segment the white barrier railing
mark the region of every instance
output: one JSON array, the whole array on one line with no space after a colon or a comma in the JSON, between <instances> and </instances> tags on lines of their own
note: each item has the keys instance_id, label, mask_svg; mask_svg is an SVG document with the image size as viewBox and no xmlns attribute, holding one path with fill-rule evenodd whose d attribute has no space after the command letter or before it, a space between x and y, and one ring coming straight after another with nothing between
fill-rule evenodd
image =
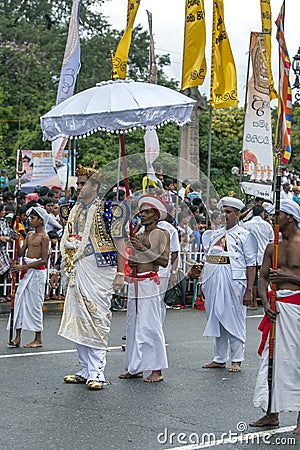
<instances>
[{"instance_id":1,"label":"white barrier railing","mask_svg":"<svg viewBox=\"0 0 300 450\"><path fill-rule=\"evenodd\" d=\"M47 279L45 287L45 295L48 296L50 291L50 287L49 283L51 271L52 267L51 268L52 260L54 265L57 260L59 255L59 247L60 246L56 245L55 249L50 249L48 261L47 266ZM0 277L0 291L2 291L0 296L6 297L10 296L12 283L11 276L9 272ZM12 243L6 243L6 251L12 262L13 258L15 246L14 240ZM55 291L57 291L56 295L58 296L62 294L62 289L60 285L59 288ZM19 272L17 275L17 280L16 284L18 287L19 279ZM19 258L20 265L22 262L22 258ZM52 257L50 256L52 252Z\"/></svg>"},{"instance_id":2,"label":"white barrier railing","mask_svg":"<svg viewBox=\"0 0 300 450\"><path fill-rule=\"evenodd\" d=\"M186 275L192 266L193 262L203 258L203 252L194 252L191 245L189 250L180 252L180 261L179 266ZM49 282L52 268L51 265L54 265L58 258L60 253L59 249L59 245L56 245L55 249L50 249L47 267L47 279L45 289L46 299L49 295L50 291L50 286ZM11 277L8 271L4 276L0 277L0 289L1 293L0 296L6 297L10 296L11 290ZM6 244L6 251L12 262L14 252L15 242ZM194 280L188 278L187 291L190 291L194 284ZM56 295L61 297L62 293L61 283L56 291ZM122 291L124 295L127 291L127 284ZM19 279L19 274L17 274L17 286ZM23 261L20 257L20 263Z\"/></svg>"}]
</instances>

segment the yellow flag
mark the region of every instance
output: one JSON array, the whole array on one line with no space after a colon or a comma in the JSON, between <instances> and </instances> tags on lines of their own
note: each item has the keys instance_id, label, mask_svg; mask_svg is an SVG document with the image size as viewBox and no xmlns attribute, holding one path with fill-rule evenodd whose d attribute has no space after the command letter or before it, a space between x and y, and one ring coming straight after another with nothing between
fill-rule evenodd
<instances>
[{"instance_id":1,"label":"yellow flag","mask_svg":"<svg viewBox=\"0 0 300 450\"><path fill-rule=\"evenodd\" d=\"M206 36L204 4L202 0L192 1L194 0L186 0L185 13L185 27L184 42L183 57L182 80L181 89L183 90L193 86L203 85L207 69L206 65L205 52Z\"/></svg>"},{"instance_id":2,"label":"yellow flag","mask_svg":"<svg viewBox=\"0 0 300 450\"><path fill-rule=\"evenodd\" d=\"M210 98L210 106L216 108L226 108L238 105L237 92L237 84L236 69L224 21L224 13L223 0L214 0L213 9L212 51L211 75Z\"/></svg>"},{"instance_id":3,"label":"yellow flag","mask_svg":"<svg viewBox=\"0 0 300 450\"><path fill-rule=\"evenodd\" d=\"M260 0L261 12L262 30L265 34L264 37L266 52L267 59L268 75L269 81L270 99L274 99L278 97L274 84L271 65L271 45L272 23L272 16L271 9L270 0Z\"/></svg>"},{"instance_id":4,"label":"yellow flag","mask_svg":"<svg viewBox=\"0 0 300 450\"><path fill-rule=\"evenodd\" d=\"M126 79L126 73L128 57L132 34L133 25L135 20L136 14L140 5L140 0L128 0L127 21L127 25L123 35L118 45L115 55L112 59L113 59L113 68L117 73L120 79Z\"/></svg>"}]
</instances>

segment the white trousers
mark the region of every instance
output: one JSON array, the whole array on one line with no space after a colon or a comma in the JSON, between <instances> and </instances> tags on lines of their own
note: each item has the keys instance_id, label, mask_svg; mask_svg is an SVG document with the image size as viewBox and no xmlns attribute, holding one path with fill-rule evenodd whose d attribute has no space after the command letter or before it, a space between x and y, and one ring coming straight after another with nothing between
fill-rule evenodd
<instances>
[{"instance_id":1,"label":"white trousers","mask_svg":"<svg viewBox=\"0 0 300 450\"><path fill-rule=\"evenodd\" d=\"M90 347L80 344L76 343L76 346L80 364L82 369L75 374L83 377L87 379L87 383L90 381L105 381L104 371L106 364L106 350Z\"/></svg>"},{"instance_id":2,"label":"white trousers","mask_svg":"<svg viewBox=\"0 0 300 450\"><path fill-rule=\"evenodd\" d=\"M232 362L239 362L244 361L244 343L239 339L235 337L230 333L220 324L220 337L215 337L214 356L214 361L218 363L226 363L229 358L229 351L230 353L230 358Z\"/></svg>"}]
</instances>

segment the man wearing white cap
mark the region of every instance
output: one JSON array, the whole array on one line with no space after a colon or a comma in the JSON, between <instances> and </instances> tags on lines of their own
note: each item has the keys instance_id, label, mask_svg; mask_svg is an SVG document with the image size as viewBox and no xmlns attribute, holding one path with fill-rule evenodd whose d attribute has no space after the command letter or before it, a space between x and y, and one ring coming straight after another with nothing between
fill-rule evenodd
<instances>
[{"instance_id":1,"label":"man wearing white cap","mask_svg":"<svg viewBox=\"0 0 300 450\"><path fill-rule=\"evenodd\" d=\"M27 215L29 215L29 226L35 230L28 233L25 239L23 246L19 248L19 256L24 256L22 265L13 266L12 271L21 272L19 286L15 297L14 318L14 328L16 331L16 337L7 344L16 347L20 346L22 329L36 332L33 342L23 346L27 348L33 348L42 347L41 333L43 329L43 320L42 307L44 299L44 295L46 279L46 268L48 256L48 251L49 239L44 228L48 219L48 215L44 208L38 207L33 207L28 210ZM10 325L10 317L7 328L9 331Z\"/></svg>"},{"instance_id":2,"label":"man wearing white cap","mask_svg":"<svg viewBox=\"0 0 300 450\"><path fill-rule=\"evenodd\" d=\"M300 208L293 200L282 200L280 206L280 230L283 239L279 242L278 259L278 269L273 271L273 260L274 244L269 244L266 250L260 273L258 288L261 299L265 309L265 316L259 328L262 333L262 342L258 351L261 356L261 362L256 384L254 396L254 406L262 408L265 413L268 409L268 361L269 351L268 338L270 322L276 322L275 333L275 346L273 364L272 396L271 413L250 424L250 426L256 427L275 426L279 425L279 418L278 413L288 411L298 411L297 426L293 432L300 436L300 368L299 361L300 347L299 334L300 310ZM277 291L276 312L272 311L268 297L268 283L275 283Z\"/></svg>"},{"instance_id":3,"label":"man wearing white cap","mask_svg":"<svg viewBox=\"0 0 300 450\"><path fill-rule=\"evenodd\" d=\"M207 324L203 336L215 336L214 360L202 368L225 368L229 351L231 360L230 372L240 372L241 364L244 359L244 346L246 338L246 306L252 303L252 291L255 273L257 249L257 241L251 233L238 225L241 209L245 206L241 200L231 197L224 197L219 202L218 209L223 209L225 220L225 227L212 232L204 248L205 254L205 263L202 276L202 290L205 297L205 306L207 318Z\"/></svg>"},{"instance_id":4,"label":"man wearing white cap","mask_svg":"<svg viewBox=\"0 0 300 450\"><path fill-rule=\"evenodd\" d=\"M170 253L170 238L168 232L157 227L157 221L166 219L168 212L167 207L160 198L150 195L144 195L138 199L139 214L144 230L131 238L131 244L133 248L133 255L129 258L131 267L135 266L137 270L136 276L132 276L128 279L129 283L127 314L125 366L126 373L119 375L120 379L142 378L145 371L151 371L150 375L143 380L146 382L158 382L163 381L162 370L168 367L163 328L163 319L161 311L161 301L159 287L160 282L158 274L159 266L167 267Z\"/></svg>"}]
</instances>

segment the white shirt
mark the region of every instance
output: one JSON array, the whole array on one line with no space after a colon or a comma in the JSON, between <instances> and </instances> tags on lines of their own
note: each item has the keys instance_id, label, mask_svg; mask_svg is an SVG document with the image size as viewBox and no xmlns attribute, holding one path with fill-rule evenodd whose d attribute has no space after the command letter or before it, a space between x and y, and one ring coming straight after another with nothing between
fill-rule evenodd
<instances>
[{"instance_id":1,"label":"white shirt","mask_svg":"<svg viewBox=\"0 0 300 450\"><path fill-rule=\"evenodd\" d=\"M178 232L176 228L173 225L166 221L159 221L157 225L157 227L165 230L169 232L170 238L170 255L168 265L169 266L165 267L159 266L159 270L158 273L160 277L164 277L169 276L169 273L171 265L171 257L172 253L176 252L180 252L180 246Z\"/></svg>"},{"instance_id":2,"label":"white shirt","mask_svg":"<svg viewBox=\"0 0 300 450\"><path fill-rule=\"evenodd\" d=\"M286 193L283 189L280 194L280 199L283 200L293 200L293 193L291 191L287 192Z\"/></svg>"},{"instance_id":3,"label":"white shirt","mask_svg":"<svg viewBox=\"0 0 300 450\"><path fill-rule=\"evenodd\" d=\"M261 216L255 216L249 221L240 225L245 228L252 233L255 237L257 241L258 245L257 259L257 263L260 267L262 265L264 253L267 245L274 240L274 232L272 226L267 221L263 220Z\"/></svg>"}]
</instances>

